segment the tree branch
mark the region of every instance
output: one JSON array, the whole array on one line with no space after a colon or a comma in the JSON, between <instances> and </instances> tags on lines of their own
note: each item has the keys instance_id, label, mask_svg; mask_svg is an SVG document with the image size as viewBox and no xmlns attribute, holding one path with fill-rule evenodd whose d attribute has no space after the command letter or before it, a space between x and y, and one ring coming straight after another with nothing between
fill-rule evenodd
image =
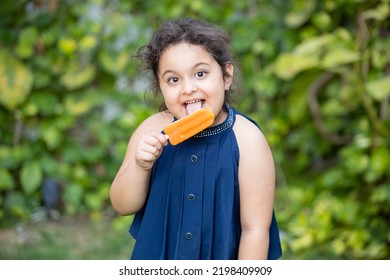
<instances>
[{"instance_id":1,"label":"tree branch","mask_svg":"<svg viewBox=\"0 0 390 280\"><path fill-rule=\"evenodd\" d=\"M320 107L318 100L318 95L320 91L333 77L333 73L327 72L322 75L310 85L308 98L310 111L314 121L315 127L322 136L333 144L340 145L346 144L351 141L351 137L349 136L338 135L328 131L324 125Z\"/></svg>"}]
</instances>

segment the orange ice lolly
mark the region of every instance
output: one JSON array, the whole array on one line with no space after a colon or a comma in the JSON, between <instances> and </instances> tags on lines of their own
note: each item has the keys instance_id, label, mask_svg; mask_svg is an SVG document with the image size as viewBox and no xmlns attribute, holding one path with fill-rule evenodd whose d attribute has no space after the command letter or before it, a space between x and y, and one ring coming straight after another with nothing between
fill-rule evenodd
<instances>
[{"instance_id":1,"label":"orange ice lolly","mask_svg":"<svg viewBox=\"0 0 390 280\"><path fill-rule=\"evenodd\" d=\"M214 114L209 108L203 108L183 118L172 123L163 129L168 137L172 145L176 145L184 141L200 132L210 126L214 121Z\"/></svg>"}]
</instances>

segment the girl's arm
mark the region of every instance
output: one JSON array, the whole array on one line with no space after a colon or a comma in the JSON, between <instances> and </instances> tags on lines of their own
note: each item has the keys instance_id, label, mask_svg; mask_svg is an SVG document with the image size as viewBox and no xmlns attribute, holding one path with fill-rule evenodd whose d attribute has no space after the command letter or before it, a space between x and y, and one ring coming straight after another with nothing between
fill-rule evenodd
<instances>
[{"instance_id":1,"label":"girl's arm","mask_svg":"<svg viewBox=\"0 0 390 280\"><path fill-rule=\"evenodd\" d=\"M166 138L160 131L168 124L172 121L172 117L166 113L158 113L145 120L136 130L130 139L124 159L121 166L112 183L110 190L110 196L111 202L115 210L122 215L134 214L140 210L144 204L148 193L151 170L154 163L162 152L163 148L168 143Z\"/></svg>"},{"instance_id":2,"label":"girl's arm","mask_svg":"<svg viewBox=\"0 0 390 280\"><path fill-rule=\"evenodd\" d=\"M274 163L271 151L265 138L261 131L251 122L241 116L238 116L234 128L240 150L239 171L240 205L240 213L242 232L239 249L238 259L267 259L269 243L269 230L272 219L275 183L275 174Z\"/></svg>"}]
</instances>

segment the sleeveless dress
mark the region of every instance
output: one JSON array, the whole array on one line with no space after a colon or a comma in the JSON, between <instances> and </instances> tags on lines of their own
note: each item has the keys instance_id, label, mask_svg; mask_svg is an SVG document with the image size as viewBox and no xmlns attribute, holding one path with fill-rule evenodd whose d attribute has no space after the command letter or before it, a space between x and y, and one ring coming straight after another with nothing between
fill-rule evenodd
<instances>
[{"instance_id":1,"label":"sleeveless dress","mask_svg":"<svg viewBox=\"0 0 390 280\"><path fill-rule=\"evenodd\" d=\"M199 260L222 260L237 259L241 233L240 218L239 186L238 178L239 148L232 128L235 122L236 114L243 115L226 104L228 115L225 121L219 125L206 129L193 137L175 146L167 145L152 169L150 190L145 206L136 214L130 229L130 233L136 240L131 259L136 260L162 260L166 259ZM270 231L268 259L279 259L282 254L277 223L273 213Z\"/></svg>"}]
</instances>

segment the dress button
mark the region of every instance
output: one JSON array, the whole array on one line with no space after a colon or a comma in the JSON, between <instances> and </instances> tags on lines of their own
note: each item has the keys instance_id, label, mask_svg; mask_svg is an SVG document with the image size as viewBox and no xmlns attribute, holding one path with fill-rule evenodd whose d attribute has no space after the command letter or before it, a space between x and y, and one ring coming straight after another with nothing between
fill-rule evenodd
<instances>
[{"instance_id":1,"label":"dress button","mask_svg":"<svg viewBox=\"0 0 390 280\"><path fill-rule=\"evenodd\" d=\"M196 163L198 159L196 155L192 155L191 158L191 162Z\"/></svg>"},{"instance_id":2,"label":"dress button","mask_svg":"<svg viewBox=\"0 0 390 280\"><path fill-rule=\"evenodd\" d=\"M195 196L194 194L189 194L187 198L188 198L189 201L194 201L196 197Z\"/></svg>"},{"instance_id":3,"label":"dress button","mask_svg":"<svg viewBox=\"0 0 390 280\"><path fill-rule=\"evenodd\" d=\"M192 239L192 237L193 237L191 232L187 232L185 235L185 238L188 240Z\"/></svg>"}]
</instances>

